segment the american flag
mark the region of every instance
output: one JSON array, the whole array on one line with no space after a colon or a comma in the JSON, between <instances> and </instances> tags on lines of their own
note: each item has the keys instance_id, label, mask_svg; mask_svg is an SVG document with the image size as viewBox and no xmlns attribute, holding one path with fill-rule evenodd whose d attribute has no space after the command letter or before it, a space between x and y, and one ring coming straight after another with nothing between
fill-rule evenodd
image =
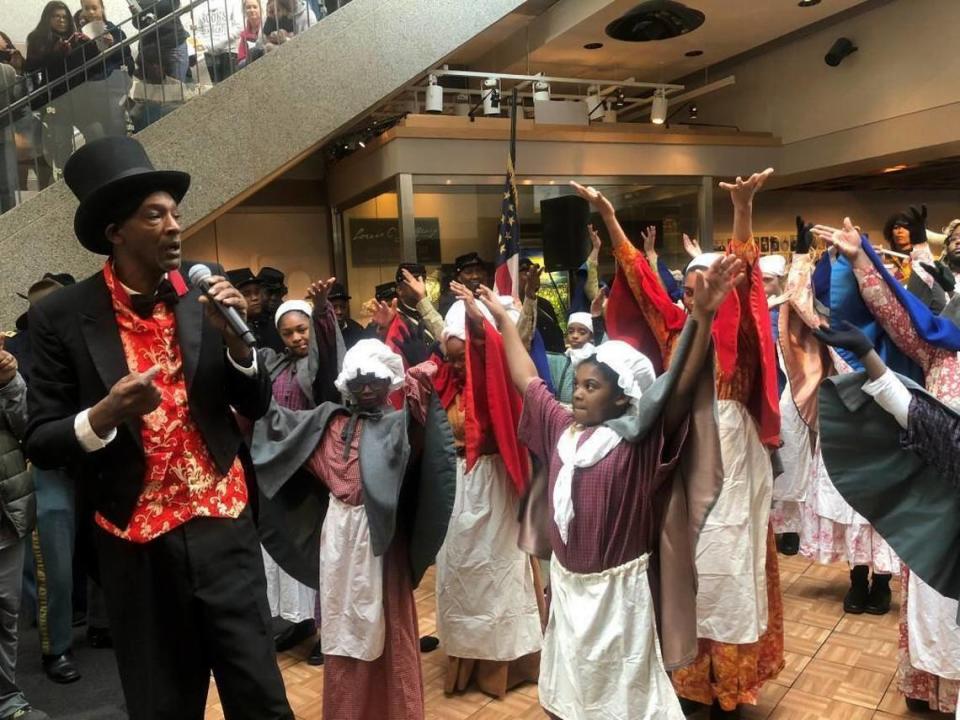
<instances>
[{"instance_id":1,"label":"american flag","mask_svg":"<svg viewBox=\"0 0 960 720\"><path fill-rule=\"evenodd\" d=\"M501 295L518 297L518 283L520 240L520 231L518 209L518 198L515 180L513 157L512 153L508 155L507 170L502 201L499 228L499 249L495 273L496 292Z\"/></svg>"}]
</instances>

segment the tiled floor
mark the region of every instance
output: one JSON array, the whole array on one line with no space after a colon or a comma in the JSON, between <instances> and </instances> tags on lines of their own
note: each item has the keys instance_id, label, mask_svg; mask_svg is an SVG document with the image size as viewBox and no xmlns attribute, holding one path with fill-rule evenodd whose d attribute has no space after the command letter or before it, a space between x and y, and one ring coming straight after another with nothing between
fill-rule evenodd
<instances>
[{"instance_id":1,"label":"tiled floor","mask_svg":"<svg viewBox=\"0 0 960 720\"><path fill-rule=\"evenodd\" d=\"M745 709L743 716L752 720L771 718L779 720L892 720L905 717L946 718L942 715L915 715L909 712L896 689L897 597L899 589L894 582L894 607L887 616L845 616L840 605L849 583L846 565L816 566L798 557L781 559L781 575L784 598L786 667L777 679L764 687L758 706ZM504 701L494 700L477 691L447 698L442 691L446 659L441 650L423 657L427 718L431 720L495 720L544 718L534 685L525 686L509 694ZM323 672L303 662L310 648L308 644L279 656L289 698L298 720L317 720L321 719ZM421 634L433 633L436 624L432 574L426 577L417 595ZM213 687L206 720L221 720L223 716Z\"/></svg>"}]
</instances>

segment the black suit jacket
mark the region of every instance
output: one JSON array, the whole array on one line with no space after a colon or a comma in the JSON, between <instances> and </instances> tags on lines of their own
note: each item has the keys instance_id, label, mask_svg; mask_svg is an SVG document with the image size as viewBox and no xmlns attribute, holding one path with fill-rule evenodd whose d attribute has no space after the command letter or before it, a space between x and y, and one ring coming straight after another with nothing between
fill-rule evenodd
<instances>
[{"instance_id":1,"label":"black suit jacket","mask_svg":"<svg viewBox=\"0 0 960 720\"><path fill-rule=\"evenodd\" d=\"M119 528L127 527L143 484L145 468L139 421L128 422L119 428L117 437L102 450L86 454L75 435L75 416L104 398L112 386L129 372L107 285L102 272L51 294L29 309L29 317L34 368L28 393L29 420L25 442L26 455L41 469L79 464L86 503ZM252 420L262 417L271 401L271 381L262 365L256 377L247 377L230 364L221 335L205 318L198 290L192 289L176 304L177 335L181 350L190 414L204 439L219 472L226 473L234 461L243 441L230 407ZM188 265L181 271L186 277ZM213 267L215 275L223 272Z\"/></svg>"}]
</instances>

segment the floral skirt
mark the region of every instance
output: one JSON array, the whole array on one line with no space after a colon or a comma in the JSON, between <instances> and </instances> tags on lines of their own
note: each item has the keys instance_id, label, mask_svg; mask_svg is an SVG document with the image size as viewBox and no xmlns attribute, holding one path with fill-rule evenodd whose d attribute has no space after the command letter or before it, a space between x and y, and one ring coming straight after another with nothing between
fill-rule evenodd
<instances>
[{"instance_id":1,"label":"floral skirt","mask_svg":"<svg viewBox=\"0 0 960 720\"><path fill-rule=\"evenodd\" d=\"M949 680L915 668L910 664L909 637L907 622L909 571L904 567L901 571L901 599L899 619L898 676L898 690L908 698L928 701L931 710L946 713L956 712L958 705L958 692L960 692L960 680Z\"/></svg>"}]
</instances>

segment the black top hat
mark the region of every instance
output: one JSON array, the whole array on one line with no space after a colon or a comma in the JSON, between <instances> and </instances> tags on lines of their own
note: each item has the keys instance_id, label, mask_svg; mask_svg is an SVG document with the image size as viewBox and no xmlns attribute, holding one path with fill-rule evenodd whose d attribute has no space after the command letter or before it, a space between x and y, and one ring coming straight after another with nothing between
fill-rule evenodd
<instances>
[{"instance_id":1,"label":"black top hat","mask_svg":"<svg viewBox=\"0 0 960 720\"><path fill-rule=\"evenodd\" d=\"M271 287L280 287L285 285L285 274L278 269L268 266L262 266L257 274L257 278L264 286Z\"/></svg>"},{"instance_id":2,"label":"black top hat","mask_svg":"<svg viewBox=\"0 0 960 720\"><path fill-rule=\"evenodd\" d=\"M419 263L413 263L405 262L399 264L396 274L396 282L399 283L403 282L403 276L402 271L406 270L416 277L423 278L426 276L426 269L424 265Z\"/></svg>"},{"instance_id":3,"label":"black top hat","mask_svg":"<svg viewBox=\"0 0 960 720\"><path fill-rule=\"evenodd\" d=\"M455 260L455 273L459 274L463 270L467 267L477 265L485 265L484 261L479 256L477 252L473 252L458 256Z\"/></svg>"},{"instance_id":4,"label":"black top hat","mask_svg":"<svg viewBox=\"0 0 960 720\"><path fill-rule=\"evenodd\" d=\"M245 267L226 271L227 278L233 286L239 289L244 286L250 284L261 284L261 280L253 274L250 268Z\"/></svg>"},{"instance_id":5,"label":"black top hat","mask_svg":"<svg viewBox=\"0 0 960 720\"><path fill-rule=\"evenodd\" d=\"M335 282L328 293L328 300L350 300L351 296L347 293L343 283Z\"/></svg>"},{"instance_id":6,"label":"black top hat","mask_svg":"<svg viewBox=\"0 0 960 720\"><path fill-rule=\"evenodd\" d=\"M387 302L392 300L397 297L396 281L382 284L375 286L375 297L377 301Z\"/></svg>"},{"instance_id":7,"label":"black top hat","mask_svg":"<svg viewBox=\"0 0 960 720\"><path fill-rule=\"evenodd\" d=\"M106 137L86 143L69 158L63 169L64 179L80 203L75 213L74 226L76 235L83 246L94 253L110 255L113 248L103 233L109 221L108 212L119 201L128 201L132 198L143 197L152 192L167 191L179 204L189 187L191 175L178 171L156 171L142 145L135 139L128 137Z\"/></svg>"}]
</instances>

